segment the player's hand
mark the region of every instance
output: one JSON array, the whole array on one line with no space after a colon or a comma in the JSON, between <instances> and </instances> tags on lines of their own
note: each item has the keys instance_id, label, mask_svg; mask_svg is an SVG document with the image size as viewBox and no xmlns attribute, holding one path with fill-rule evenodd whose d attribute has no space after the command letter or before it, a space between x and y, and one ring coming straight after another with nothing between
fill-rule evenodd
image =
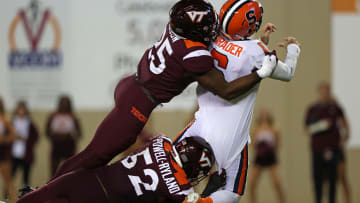
<instances>
[{"instance_id":1,"label":"player's hand","mask_svg":"<svg viewBox=\"0 0 360 203\"><path fill-rule=\"evenodd\" d=\"M186 200L182 203L195 203L201 198L199 194L195 192L191 192L186 198Z\"/></svg>"},{"instance_id":2,"label":"player's hand","mask_svg":"<svg viewBox=\"0 0 360 203\"><path fill-rule=\"evenodd\" d=\"M219 188L224 186L226 183L226 171L223 167L222 169L220 175L218 171L217 171L210 175L210 181L211 181L219 187Z\"/></svg>"},{"instance_id":3,"label":"player's hand","mask_svg":"<svg viewBox=\"0 0 360 203\"><path fill-rule=\"evenodd\" d=\"M295 44L299 46L300 48L300 43L298 41L295 37L287 37L283 39L285 40L276 44L280 47L288 48L287 47L289 46L287 45L294 44Z\"/></svg>"},{"instance_id":4,"label":"player's hand","mask_svg":"<svg viewBox=\"0 0 360 203\"><path fill-rule=\"evenodd\" d=\"M270 40L270 34L276 31L276 29L277 29L275 25L271 23L267 23L263 28L261 31L261 41L266 45L268 45Z\"/></svg>"},{"instance_id":5,"label":"player's hand","mask_svg":"<svg viewBox=\"0 0 360 203\"><path fill-rule=\"evenodd\" d=\"M197 193L196 192L192 192L187 196L186 200L183 201L183 203L213 203L213 202L212 198L209 197L203 198Z\"/></svg>"},{"instance_id":6,"label":"player's hand","mask_svg":"<svg viewBox=\"0 0 360 203\"><path fill-rule=\"evenodd\" d=\"M277 60L276 55L272 54L270 55L266 55L264 58L261 69L260 69L256 71L259 77L261 78L265 78L270 76L273 72L277 64Z\"/></svg>"}]
</instances>

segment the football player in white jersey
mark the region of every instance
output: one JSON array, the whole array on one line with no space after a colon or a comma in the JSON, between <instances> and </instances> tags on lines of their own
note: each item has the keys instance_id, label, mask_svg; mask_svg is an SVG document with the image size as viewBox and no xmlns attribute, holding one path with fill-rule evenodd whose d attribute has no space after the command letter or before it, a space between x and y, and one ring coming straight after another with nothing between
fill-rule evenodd
<instances>
[{"instance_id":1,"label":"football player in white jersey","mask_svg":"<svg viewBox=\"0 0 360 203\"><path fill-rule=\"evenodd\" d=\"M245 189L246 183L248 163L248 144L250 140L249 130L252 118L254 104L259 87L259 84L245 94L231 101L227 101L208 91L200 86L197 89L197 93L199 108L195 115L195 120L176 138L175 143L187 136L199 135L206 139L213 148L216 158L216 165L219 172L223 167L226 171L226 185L219 190L210 195L214 203L238 202ZM222 6L220 13L220 24L221 35L210 49L211 53L215 60L216 68L222 71L227 81L231 81L261 68L262 61L270 52L266 46L262 41L249 39L251 36L259 30L262 20L263 9L260 3L255 0L230 0ZM287 49L287 55L284 62L279 61L274 71L271 76L271 78L284 81L290 81L293 77L300 52L300 48L296 39L290 37L285 39L284 45ZM265 30L262 40L268 43L268 38L269 32L273 31L274 26L268 25ZM209 191L212 192L211 185L208 185ZM203 196L209 195L207 191Z\"/></svg>"}]
</instances>

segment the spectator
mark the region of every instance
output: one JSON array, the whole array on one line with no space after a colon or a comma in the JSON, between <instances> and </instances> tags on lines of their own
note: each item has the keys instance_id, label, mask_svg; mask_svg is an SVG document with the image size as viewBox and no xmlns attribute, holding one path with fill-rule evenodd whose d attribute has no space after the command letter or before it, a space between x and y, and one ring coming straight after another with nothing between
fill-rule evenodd
<instances>
[{"instance_id":1,"label":"spectator","mask_svg":"<svg viewBox=\"0 0 360 203\"><path fill-rule=\"evenodd\" d=\"M32 120L26 104L24 101L19 101L16 108L14 112L13 123L14 128L17 134L21 139L16 140L13 144L12 149L12 176L14 177L19 166L23 172L23 182L24 186L29 186L29 176L31 169L32 164L34 160L34 147L38 139L38 132L37 128Z\"/></svg>"},{"instance_id":2,"label":"spectator","mask_svg":"<svg viewBox=\"0 0 360 203\"><path fill-rule=\"evenodd\" d=\"M342 143L348 138L348 134L342 137L341 135L344 129L348 129L348 125L345 116L341 107L335 100L331 94L329 83L324 82L319 84L318 89L318 100L308 108L305 121L305 126L308 133L311 137L312 160L313 172L313 177L316 203L322 203L323 183L327 176L329 183L329 203L336 203L336 186L338 175L338 167L340 156L340 152L343 145Z\"/></svg>"},{"instance_id":3,"label":"spectator","mask_svg":"<svg viewBox=\"0 0 360 203\"><path fill-rule=\"evenodd\" d=\"M15 202L16 198L16 196L13 183L11 177L11 145L15 140L17 137L13 128L11 124L12 123L7 120L5 113L5 108L2 100L0 97L0 173L5 183L6 189L7 187L7 193L11 202Z\"/></svg>"},{"instance_id":4,"label":"spectator","mask_svg":"<svg viewBox=\"0 0 360 203\"><path fill-rule=\"evenodd\" d=\"M61 161L66 159L70 157L75 154L76 150L76 146L77 142L81 136L81 128L78 120L73 111L71 100L68 96L61 96L59 100L58 105L56 112L52 113L48 119L46 127L46 135L50 138L51 144L51 175L54 175Z\"/></svg>"},{"instance_id":5,"label":"spectator","mask_svg":"<svg viewBox=\"0 0 360 203\"><path fill-rule=\"evenodd\" d=\"M346 161L344 145L342 145L340 151L339 163L338 168L338 173L340 184L342 185L344 197L345 201L343 202L347 203L351 203L351 189L348 181L346 167ZM345 142L345 139L344 140Z\"/></svg>"},{"instance_id":6,"label":"spectator","mask_svg":"<svg viewBox=\"0 0 360 203\"><path fill-rule=\"evenodd\" d=\"M278 164L277 157L277 153L279 146L280 139L279 138L279 132L275 129L273 116L266 110L262 110L259 115L256 121L255 126L253 137L254 142L253 146L255 147L255 153L254 166L252 170L250 182L250 203L256 203L256 189L259 182L260 175L264 170L269 169L273 184L278 196L279 202L283 203L285 202L285 198L280 179L279 174Z\"/></svg>"}]
</instances>

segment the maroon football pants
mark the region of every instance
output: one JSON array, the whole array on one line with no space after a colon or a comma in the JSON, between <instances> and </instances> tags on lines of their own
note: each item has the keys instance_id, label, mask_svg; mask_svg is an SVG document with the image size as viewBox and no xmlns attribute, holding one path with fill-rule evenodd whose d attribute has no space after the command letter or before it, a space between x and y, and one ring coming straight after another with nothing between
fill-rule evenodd
<instances>
[{"instance_id":1,"label":"maroon football pants","mask_svg":"<svg viewBox=\"0 0 360 203\"><path fill-rule=\"evenodd\" d=\"M99 179L96 173L96 170L79 170L81 171L71 172L66 174L50 182L44 186L32 192L27 194L23 197L16 202L18 203L104 203L109 202L102 187L99 181Z\"/></svg>"},{"instance_id":2,"label":"maroon football pants","mask_svg":"<svg viewBox=\"0 0 360 203\"><path fill-rule=\"evenodd\" d=\"M151 101L136 82L134 75L131 75L121 80L118 84L115 90L115 106L113 109L102 122L98 128L95 135L89 145L84 150L65 161L59 168L53 178L53 179L73 170L84 168L89 169L104 166L114 157L125 150L136 141L136 137L139 135L152 111L157 105Z\"/></svg>"}]
</instances>

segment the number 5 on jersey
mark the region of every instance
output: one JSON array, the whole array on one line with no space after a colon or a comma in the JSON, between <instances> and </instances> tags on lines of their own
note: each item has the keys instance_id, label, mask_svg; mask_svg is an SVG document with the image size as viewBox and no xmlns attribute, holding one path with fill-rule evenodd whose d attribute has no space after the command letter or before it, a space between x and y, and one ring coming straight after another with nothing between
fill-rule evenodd
<instances>
[{"instance_id":1,"label":"number 5 on jersey","mask_svg":"<svg viewBox=\"0 0 360 203\"><path fill-rule=\"evenodd\" d=\"M155 74L160 74L164 71L166 67L165 62L164 51L165 51L169 54L167 55L172 55L173 51L170 42L168 38L164 39L164 33L160 41L154 45L154 48L150 50L148 57L150 61L150 71ZM157 67L154 63L155 57L156 57L159 59L160 63ZM156 53L152 53L153 50L158 48L159 46L159 48Z\"/></svg>"}]
</instances>

